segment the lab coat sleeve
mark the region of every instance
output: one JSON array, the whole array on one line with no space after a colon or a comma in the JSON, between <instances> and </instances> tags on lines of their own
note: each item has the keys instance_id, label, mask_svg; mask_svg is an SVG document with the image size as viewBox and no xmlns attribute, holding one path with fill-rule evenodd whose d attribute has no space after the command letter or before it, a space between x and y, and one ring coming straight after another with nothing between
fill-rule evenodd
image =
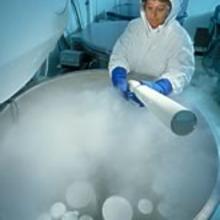
<instances>
[{"instance_id":1,"label":"lab coat sleeve","mask_svg":"<svg viewBox=\"0 0 220 220\"><path fill-rule=\"evenodd\" d=\"M192 76L194 72L194 67L195 63L194 56L194 51L193 44L188 34L183 34L174 40L173 49L171 57L169 57L166 70L165 73L159 78L166 78L171 82L174 94L178 94L182 92L185 86L186 86L190 83Z\"/></svg>"},{"instance_id":2,"label":"lab coat sleeve","mask_svg":"<svg viewBox=\"0 0 220 220\"><path fill-rule=\"evenodd\" d=\"M112 54L111 54L109 63L108 67L110 76L111 76L111 73L114 68L119 66L125 68L127 71L128 72L130 71L128 58L129 48L134 40L133 37L134 30L134 26L132 22L130 22L125 30L119 38L113 48Z\"/></svg>"}]
</instances>

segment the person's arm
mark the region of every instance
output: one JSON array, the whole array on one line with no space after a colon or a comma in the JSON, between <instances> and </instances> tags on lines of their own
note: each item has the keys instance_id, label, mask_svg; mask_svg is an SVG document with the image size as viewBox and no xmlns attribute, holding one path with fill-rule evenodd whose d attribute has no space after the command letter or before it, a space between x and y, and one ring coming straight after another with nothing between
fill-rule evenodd
<instances>
[{"instance_id":1,"label":"person's arm","mask_svg":"<svg viewBox=\"0 0 220 220\"><path fill-rule=\"evenodd\" d=\"M135 53L136 46L135 43L137 40L137 32L139 28L139 22L137 19L129 22L127 27L126 27L124 31L118 39L115 44L112 51L109 62L108 66L110 77L111 77L112 72L115 68L120 67L125 68L128 74L130 72L131 64L131 60L129 60L131 56L131 53Z\"/></svg>"},{"instance_id":2,"label":"person's arm","mask_svg":"<svg viewBox=\"0 0 220 220\"><path fill-rule=\"evenodd\" d=\"M131 100L136 103L140 106L144 106L143 105L133 93L129 91L127 76L130 70L128 58L130 52L134 44L134 39L135 27L134 27L132 22L131 21L128 25L128 26L120 37L117 41L113 49L113 51L111 55L109 64L108 69L109 69L109 73L113 86L119 89L125 99L130 100Z\"/></svg>"},{"instance_id":3,"label":"person's arm","mask_svg":"<svg viewBox=\"0 0 220 220\"><path fill-rule=\"evenodd\" d=\"M165 71L160 78L154 81L141 81L141 83L159 92L164 95L168 95L172 93L181 93L184 88L184 87L188 85L191 80L194 70L194 51L192 42L190 38L186 32L184 31L180 31L182 32L176 34L174 38L172 40L172 46L171 50L170 57L167 57L167 67Z\"/></svg>"},{"instance_id":4,"label":"person's arm","mask_svg":"<svg viewBox=\"0 0 220 220\"><path fill-rule=\"evenodd\" d=\"M118 39L115 44L113 48L113 50L111 54L110 59L108 66L110 77L111 77L112 72L115 68L120 67L126 69L127 73L130 71L130 67L128 57L129 57L129 53L131 50L134 43L135 35L135 25L132 21L128 23L128 25L124 31Z\"/></svg>"},{"instance_id":5,"label":"person's arm","mask_svg":"<svg viewBox=\"0 0 220 220\"><path fill-rule=\"evenodd\" d=\"M172 55L168 59L167 67L165 73L159 78L162 79L168 79L172 86L172 92L176 94L181 93L186 86L190 83L192 76L194 72L195 66L194 51L193 44L189 36L184 32L183 31L183 35L175 39L173 39L173 48Z\"/></svg>"},{"instance_id":6,"label":"person's arm","mask_svg":"<svg viewBox=\"0 0 220 220\"><path fill-rule=\"evenodd\" d=\"M112 81L113 86L117 87L123 94L127 89L127 75L129 71L129 64L127 58L127 54L129 43L132 37L131 38L131 33L130 28L128 23L128 26L123 33L119 38L114 46L113 51L110 58L109 65L109 74Z\"/></svg>"}]
</instances>

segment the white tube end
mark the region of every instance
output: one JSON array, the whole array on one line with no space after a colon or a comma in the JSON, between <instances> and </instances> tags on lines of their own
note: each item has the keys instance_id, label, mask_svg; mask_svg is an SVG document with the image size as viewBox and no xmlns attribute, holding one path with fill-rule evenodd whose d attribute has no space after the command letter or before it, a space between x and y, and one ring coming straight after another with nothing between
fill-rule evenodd
<instances>
[{"instance_id":1,"label":"white tube end","mask_svg":"<svg viewBox=\"0 0 220 220\"><path fill-rule=\"evenodd\" d=\"M171 121L171 130L178 135L185 136L183 135L187 135L192 132L195 128L197 124L197 119L196 115L192 112L188 110L184 110L177 112L174 116Z\"/></svg>"}]
</instances>

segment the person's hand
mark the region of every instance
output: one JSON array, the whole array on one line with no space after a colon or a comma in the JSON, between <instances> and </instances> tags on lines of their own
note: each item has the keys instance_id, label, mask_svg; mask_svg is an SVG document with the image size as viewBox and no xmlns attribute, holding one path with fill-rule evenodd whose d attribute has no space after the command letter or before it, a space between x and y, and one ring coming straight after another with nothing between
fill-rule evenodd
<instances>
[{"instance_id":1,"label":"person's hand","mask_svg":"<svg viewBox=\"0 0 220 220\"><path fill-rule=\"evenodd\" d=\"M127 70L125 68L121 67L117 67L113 69L112 74L112 82L113 86L117 87L119 90L120 91L124 94L128 89L127 74Z\"/></svg>"},{"instance_id":2,"label":"person's hand","mask_svg":"<svg viewBox=\"0 0 220 220\"><path fill-rule=\"evenodd\" d=\"M121 67L116 67L112 72L112 84L117 88L118 88L122 95L127 101L131 101L141 107L143 107L144 106L142 102L138 99L134 93L129 90L129 88L127 78L127 72L125 68Z\"/></svg>"},{"instance_id":3,"label":"person's hand","mask_svg":"<svg viewBox=\"0 0 220 220\"><path fill-rule=\"evenodd\" d=\"M139 82L143 85L145 85L164 95L169 95L172 91L173 90L171 82L167 79L160 79L156 81L141 81Z\"/></svg>"}]
</instances>

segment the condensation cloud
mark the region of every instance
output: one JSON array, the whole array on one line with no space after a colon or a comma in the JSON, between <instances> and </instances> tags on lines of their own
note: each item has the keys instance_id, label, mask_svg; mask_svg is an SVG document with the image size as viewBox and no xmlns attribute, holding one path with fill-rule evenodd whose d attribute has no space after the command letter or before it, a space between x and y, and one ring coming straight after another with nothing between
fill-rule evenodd
<instances>
[{"instance_id":1,"label":"condensation cloud","mask_svg":"<svg viewBox=\"0 0 220 220\"><path fill-rule=\"evenodd\" d=\"M137 209L139 200L145 198L151 201L153 207L148 215L156 219L176 219L181 220L190 219L198 213L204 203L210 195L215 183L217 158L215 145L203 120L199 120L199 128L188 136L182 137L176 136L146 109L133 106L121 98L119 94L104 81L99 82L99 78L83 83L84 78L79 76L67 77L42 86L33 90L18 101L16 110L8 109L1 119L0 130L1 128L0 141L1 150L0 169L0 191L1 199L0 204L1 210L11 210L2 213L9 220L27 220L36 219L43 213L47 212L53 204L59 201L65 204L67 211L74 211L75 207L81 215L88 215L97 220L102 219L102 207L105 200L114 195L120 196L127 200L132 207L134 214L133 219L141 220L147 217ZM88 182L86 190L70 188L78 182ZM80 197L67 196L68 189Z\"/></svg>"}]
</instances>

